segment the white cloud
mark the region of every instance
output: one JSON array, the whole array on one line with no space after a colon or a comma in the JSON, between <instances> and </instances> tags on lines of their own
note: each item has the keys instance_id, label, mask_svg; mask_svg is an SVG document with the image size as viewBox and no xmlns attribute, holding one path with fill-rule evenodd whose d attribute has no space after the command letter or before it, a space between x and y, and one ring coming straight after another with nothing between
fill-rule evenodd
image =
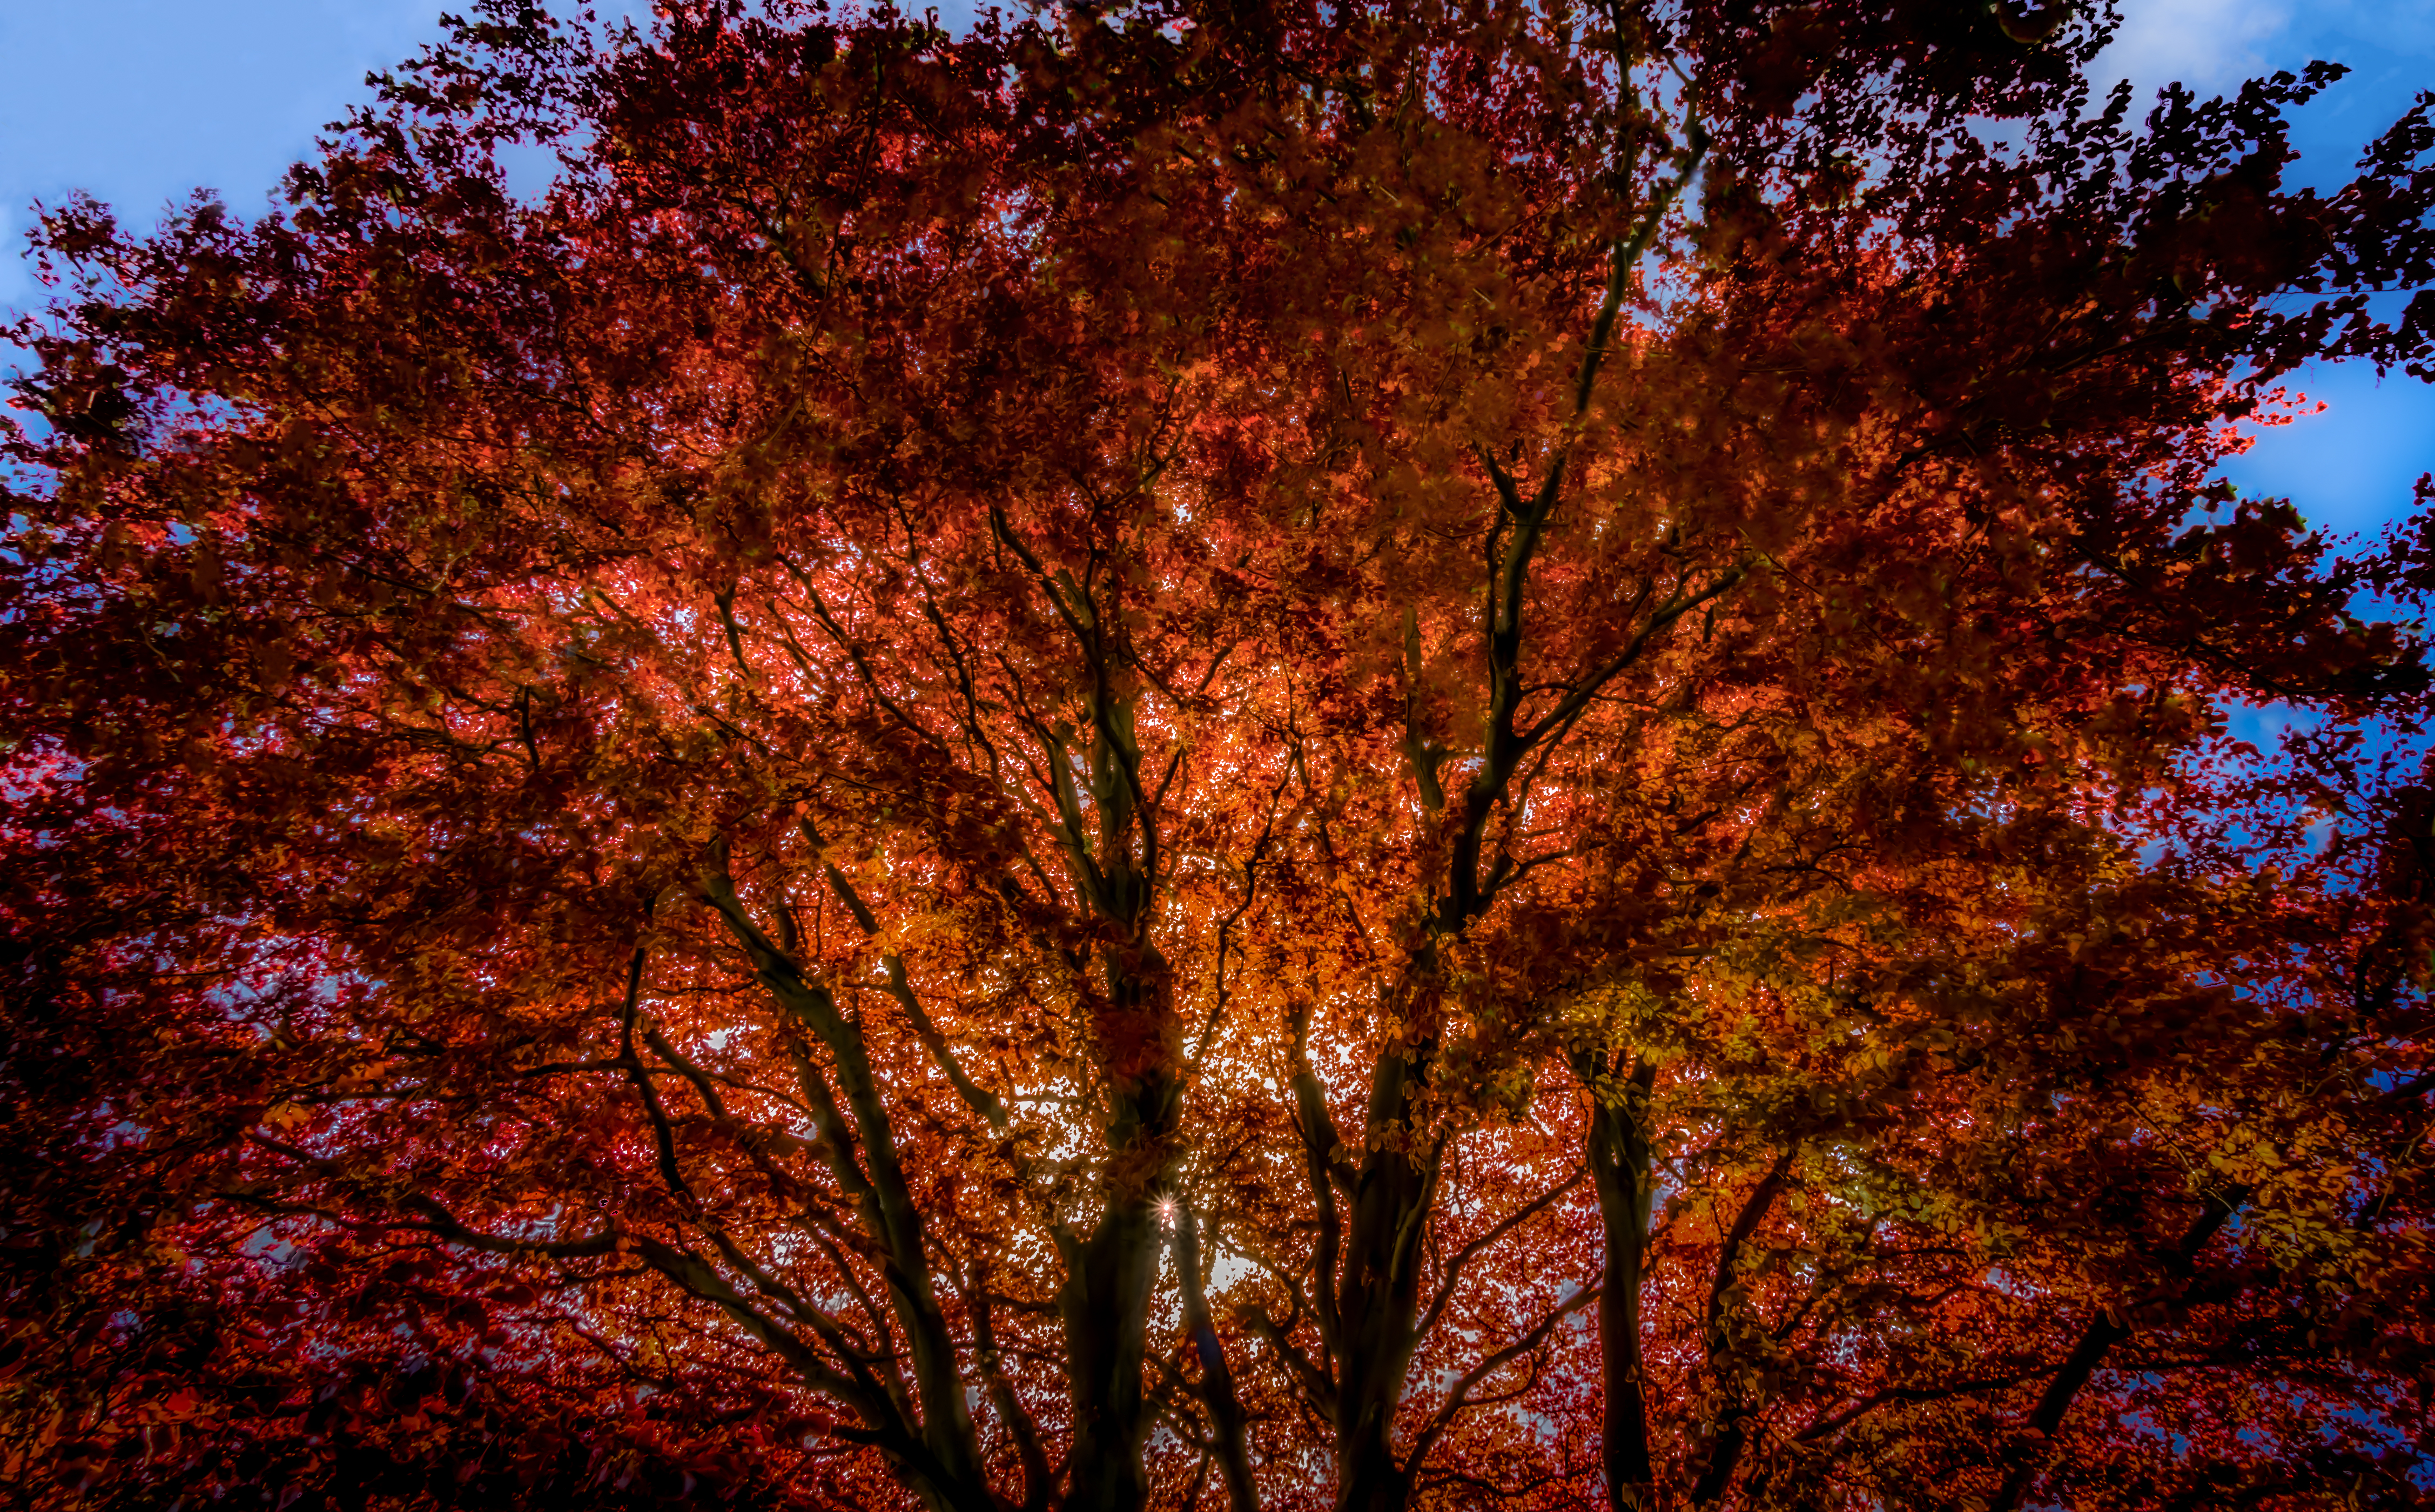
<instances>
[{"instance_id":1,"label":"white cloud","mask_svg":"<svg viewBox=\"0 0 2435 1512\"><path fill-rule=\"evenodd\" d=\"M2135 103L2143 103L2167 83L2179 82L2202 96L2219 93L2267 68L2259 47L2283 32L2292 20L2289 7L2275 0L2123 0L2123 25L2109 47L2090 65L2090 77L2101 93L2125 77L2133 83Z\"/></svg>"}]
</instances>

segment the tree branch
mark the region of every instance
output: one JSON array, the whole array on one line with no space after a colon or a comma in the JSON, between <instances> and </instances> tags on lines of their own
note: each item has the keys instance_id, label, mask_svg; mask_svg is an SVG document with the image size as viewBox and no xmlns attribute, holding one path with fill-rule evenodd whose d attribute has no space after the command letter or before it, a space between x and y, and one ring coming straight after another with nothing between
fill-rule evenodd
<instances>
[{"instance_id":1,"label":"tree branch","mask_svg":"<svg viewBox=\"0 0 2435 1512\"><path fill-rule=\"evenodd\" d=\"M1001 1100L971 1079L911 987L901 953L889 951L880 958L888 976L888 991L904 1010L918 1038L967 1105L1002 1135L1010 1121ZM823 875L867 938L877 938L881 932L874 915L838 866L820 857ZM817 857L821 849L821 840L809 819L800 820L800 828Z\"/></svg>"},{"instance_id":2,"label":"tree branch","mask_svg":"<svg viewBox=\"0 0 2435 1512\"><path fill-rule=\"evenodd\" d=\"M1425 1336L1440 1318L1454 1295L1466 1263L1510 1231L1545 1209L1579 1185L1587 1173L1586 1168L1576 1169L1566 1180L1511 1214L1459 1249L1442 1266L1444 1277L1441 1289L1414 1330Z\"/></svg>"},{"instance_id":3,"label":"tree branch","mask_svg":"<svg viewBox=\"0 0 2435 1512\"><path fill-rule=\"evenodd\" d=\"M701 896L717 910L755 966L759 979L787 1015L811 1028L832 1054L869 1166L870 1210L888 1259L884 1273L912 1350L915 1382L923 1406L924 1442L959 1486L985 1487L983 1463L957 1364L956 1350L935 1294L920 1214L904 1175L892 1127L859 1028L843 1016L827 988L812 981L751 920L734 888L722 842L712 845L700 875Z\"/></svg>"},{"instance_id":4,"label":"tree branch","mask_svg":"<svg viewBox=\"0 0 2435 1512\"><path fill-rule=\"evenodd\" d=\"M1175 1204L1173 1257L1178 1271L1184 1324L1202 1366L1199 1391L1216 1427L1216 1451L1226 1482L1232 1512L1257 1512L1259 1503L1250 1459L1245 1416L1223 1348L1211 1318L1201 1278L1197 1220L1190 1203L1180 1199Z\"/></svg>"},{"instance_id":5,"label":"tree branch","mask_svg":"<svg viewBox=\"0 0 2435 1512\"><path fill-rule=\"evenodd\" d=\"M1599 1298L1602 1288L1593 1287L1580 1291L1556 1307L1513 1342L1487 1356L1456 1382L1446 1400L1419 1435L1402 1471L1407 1479L1415 1476L1434 1444L1469 1402L1469 1391L1514 1359L1537 1348L1559 1322Z\"/></svg>"},{"instance_id":6,"label":"tree branch","mask_svg":"<svg viewBox=\"0 0 2435 1512\"><path fill-rule=\"evenodd\" d=\"M2131 1330L2109 1310L2090 1319L2072 1352L2062 1362L2025 1425L2024 1440L2015 1443L2012 1456L2015 1462L1989 1504L1990 1512L2016 1512L2029 1495L2044 1467L2044 1456L2037 1451L2058 1432L2071 1404L2113 1347L2129 1336ZM2199 1252L2248 1199L2248 1188L2238 1186L2226 1192L2207 1195L2204 1208L2166 1260L2168 1269L2185 1273Z\"/></svg>"}]
</instances>

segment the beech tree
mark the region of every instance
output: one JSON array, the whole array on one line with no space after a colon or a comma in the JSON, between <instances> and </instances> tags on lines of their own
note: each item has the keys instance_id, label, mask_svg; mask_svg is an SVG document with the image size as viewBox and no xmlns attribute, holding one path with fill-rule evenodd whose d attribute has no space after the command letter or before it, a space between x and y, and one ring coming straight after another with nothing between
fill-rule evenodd
<instances>
[{"instance_id":1,"label":"beech tree","mask_svg":"<svg viewBox=\"0 0 2435 1512\"><path fill-rule=\"evenodd\" d=\"M2407 738L2425 710L2426 519L2348 548L2217 476L2299 363L2349 357L2426 375L2435 271L2435 96L2380 137L2339 193L2288 188L2287 113L2340 77L2323 64L2215 99L2088 95L2111 10L1753 0L1079 6L976 26L685 0L645 30L583 28L497 0L395 77L250 225L202 200L144 236L81 200L46 212L35 238L53 299L22 323L0 620L7 744L5 1323L0 1464L26 1506L734 1504L955 1509L2422 1505L2429 1444L2428 910L2435 806ZM538 201L507 193L500 153L521 140L561 161ZM2227 720L2262 705L2292 719L2276 750L2235 740Z\"/></svg>"}]
</instances>

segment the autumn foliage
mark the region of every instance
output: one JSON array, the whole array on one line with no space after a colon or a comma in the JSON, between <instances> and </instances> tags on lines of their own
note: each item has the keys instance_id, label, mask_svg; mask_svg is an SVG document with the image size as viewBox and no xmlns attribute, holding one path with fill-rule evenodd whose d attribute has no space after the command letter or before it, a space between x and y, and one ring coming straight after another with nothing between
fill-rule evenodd
<instances>
[{"instance_id":1,"label":"autumn foliage","mask_svg":"<svg viewBox=\"0 0 2435 1512\"><path fill-rule=\"evenodd\" d=\"M2431 1354L2429 975L2435 801L2410 750L2426 704L2429 527L2344 547L2217 478L2298 363L2331 356L2426 373L2434 306L2435 96L2381 138L2338 193L2291 189L2284 116L2340 74L2279 75L2220 100L2087 96L2104 15L1896 0L1158 5L1048 9L975 28L688 0L639 33L564 26L501 0L405 71L250 225L201 200L148 236L75 201L37 233L53 303L23 322L0 591L0 1482L22 1507L1802 1508L2424 1505ZM521 140L564 160L545 197L509 197L499 154ZM2261 751L2227 724L2264 707L2291 730Z\"/></svg>"}]
</instances>

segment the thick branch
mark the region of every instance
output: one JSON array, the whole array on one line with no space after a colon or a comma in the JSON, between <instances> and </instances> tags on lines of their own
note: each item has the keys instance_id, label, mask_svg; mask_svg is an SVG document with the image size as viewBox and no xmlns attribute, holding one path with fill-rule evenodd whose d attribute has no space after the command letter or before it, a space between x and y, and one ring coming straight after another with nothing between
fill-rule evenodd
<instances>
[{"instance_id":1,"label":"thick branch","mask_svg":"<svg viewBox=\"0 0 2435 1512\"><path fill-rule=\"evenodd\" d=\"M1708 1347L1712 1367L1727 1351L1730 1340L1723 1324L1740 1253L1783 1189L1795 1152L1788 1149L1780 1156L1745 1202L1721 1245L1705 1316ZM1748 1421L1754 1409L1736 1385L1728 1383L1718 1439L1690 1495L1694 1505L1704 1505L1718 1499L1729 1485L1748 1442Z\"/></svg>"},{"instance_id":2,"label":"thick branch","mask_svg":"<svg viewBox=\"0 0 2435 1512\"><path fill-rule=\"evenodd\" d=\"M2074 1348L2059 1367L2026 1422L2026 1441L2014 1448L2015 1462L1990 1505L1991 1512L2016 1512L2031 1490L2044 1463L2035 1447L2049 1441L2061 1426L2073 1401L2114 1346L2129 1336L2130 1329L2108 1310L2090 1320ZM2247 1190L2212 1196L2166 1260L2175 1272L2185 1272L2198 1254L2247 1199Z\"/></svg>"},{"instance_id":3,"label":"thick branch","mask_svg":"<svg viewBox=\"0 0 2435 1512\"><path fill-rule=\"evenodd\" d=\"M1538 1214L1577 1187L1587 1173L1586 1170L1576 1170L1566 1180L1507 1217L1459 1249L1442 1266L1442 1280L1437 1295L1416 1327L1416 1332L1425 1336L1436 1324L1454 1295L1468 1262L1514 1228Z\"/></svg>"},{"instance_id":4,"label":"thick branch","mask_svg":"<svg viewBox=\"0 0 2435 1512\"><path fill-rule=\"evenodd\" d=\"M1484 1358L1455 1383L1447 1399L1418 1437L1403 1471L1407 1481L1416 1474L1430 1450L1462 1410L1471 1404L1469 1393L1479 1383L1514 1360L1539 1347L1560 1321L1599 1298L1601 1289L1593 1287L1578 1293L1543 1316L1538 1323L1511 1343Z\"/></svg>"},{"instance_id":5,"label":"thick branch","mask_svg":"<svg viewBox=\"0 0 2435 1512\"><path fill-rule=\"evenodd\" d=\"M880 958L888 976L888 991L904 1011L918 1038L967 1105L1003 1134L1010 1120L1001 1100L971 1079L912 988L900 953L891 950ZM875 916L840 868L821 858L822 874L868 938L881 934ZM818 853L820 845L820 836L807 819L801 825L804 837Z\"/></svg>"},{"instance_id":6,"label":"thick branch","mask_svg":"<svg viewBox=\"0 0 2435 1512\"><path fill-rule=\"evenodd\" d=\"M1189 1203L1178 1201L1175 1206L1174 1260L1178 1271L1185 1330L1191 1338L1202 1370L1199 1391L1216 1430L1216 1451L1227 1486L1232 1512L1257 1512L1259 1502L1251 1466L1245 1416L1227 1359L1210 1315L1201 1275L1197 1218Z\"/></svg>"},{"instance_id":7,"label":"thick branch","mask_svg":"<svg viewBox=\"0 0 2435 1512\"><path fill-rule=\"evenodd\" d=\"M725 866L724 845L714 846L700 878L704 899L717 909L755 966L761 982L789 1017L809 1027L829 1050L853 1115L865 1158L889 1290L912 1349L916 1387L923 1406L924 1443L958 1486L983 1486L982 1461L950 1336L935 1293L920 1215L905 1178L892 1128L859 1028L843 1016L826 987L806 979L795 962L778 948L746 913Z\"/></svg>"}]
</instances>

